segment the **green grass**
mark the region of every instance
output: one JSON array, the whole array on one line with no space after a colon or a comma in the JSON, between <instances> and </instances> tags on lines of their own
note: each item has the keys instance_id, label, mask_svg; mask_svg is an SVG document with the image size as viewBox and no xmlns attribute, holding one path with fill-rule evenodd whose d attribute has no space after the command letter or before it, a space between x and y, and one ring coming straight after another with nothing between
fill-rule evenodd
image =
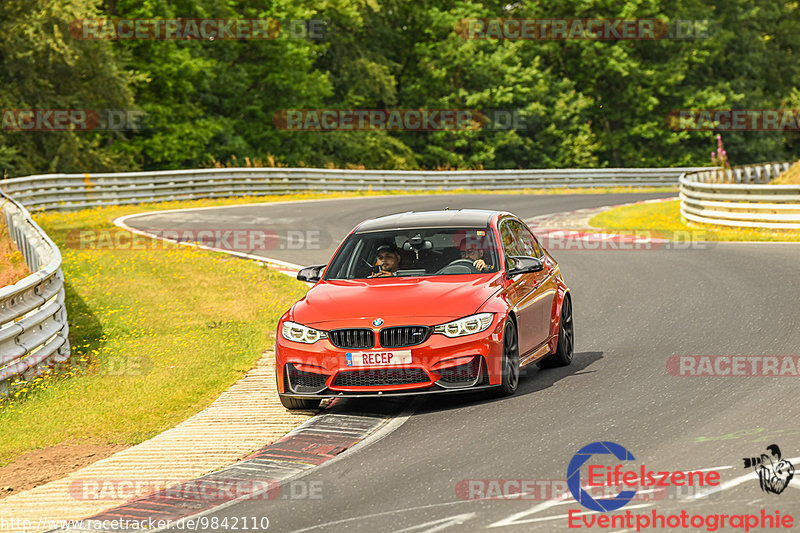
<instances>
[{"instance_id":1,"label":"green grass","mask_svg":"<svg viewBox=\"0 0 800 533\"><path fill-rule=\"evenodd\" d=\"M679 210L679 200L637 204L619 207L594 216L588 223L592 226L603 229L627 231L653 231L653 236L680 241L800 241L800 230L776 230L729 227L699 224L683 220Z\"/></svg>"},{"instance_id":2,"label":"green grass","mask_svg":"<svg viewBox=\"0 0 800 533\"><path fill-rule=\"evenodd\" d=\"M191 200L168 201L130 206L124 213L136 213L146 211L200 207L235 205L251 203L289 201L300 200L327 199L406 195L476 194L515 194L538 195L584 194L645 193L678 192L678 186L642 187L617 186L617 187L555 188L518 189L514 190L496 189L466 189L423 191L419 190L404 190L374 191L367 189L349 192L340 192L318 193L314 192L283 195L253 196Z\"/></svg>"},{"instance_id":3,"label":"green grass","mask_svg":"<svg viewBox=\"0 0 800 533\"><path fill-rule=\"evenodd\" d=\"M800 160L791 166L779 176L771 182L771 184L794 185L800 184Z\"/></svg>"},{"instance_id":4,"label":"green grass","mask_svg":"<svg viewBox=\"0 0 800 533\"><path fill-rule=\"evenodd\" d=\"M164 249L163 245L147 251L92 251L75 249L64 244L69 230L112 229L115 216L162 207L153 205L94 209L77 212L39 214L36 218L62 251L73 360L32 381L18 383L10 395L0 402L0 427L5 428L0 443L0 466L11 461L16 455L34 449L66 443L136 444L170 428L210 404L217 396L250 369L266 347L271 347L278 318L289 305L305 293L306 285L255 263L188 247Z\"/></svg>"},{"instance_id":5,"label":"green grass","mask_svg":"<svg viewBox=\"0 0 800 533\"><path fill-rule=\"evenodd\" d=\"M5 220L0 211L0 287L2 287L16 283L30 274L21 252L17 249L16 245L10 236Z\"/></svg>"},{"instance_id":6,"label":"green grass","mask_svg":"<svg viewBox=\"0 0 800 533\"><path fill-rule=\"evenodd\" d=\"M409 194L405 191L380 192L360 191L352 193L310 194L165 202L119 207L106 207L70 212L46 212L34 214L37 221L62 250L73 359L30 382L18 382L7 397L0 399L0 427L6 428L0 441L0 467L21 453L50 446L74 443L137 444L175 425L203 409L254 365L264 349L272 345L278 317L306 291L306 285L252 262L189 247L169 247L160 242L146 251L81 250L67 244L69 233L79 230L115 230L112 219L127 214L158 210L295 200ZM596 189L551 189L516 191L436 191L441 194L497 193L556 194L674 191L674 187L639 189L619 187Z\"/></svg>"}]
</instances>

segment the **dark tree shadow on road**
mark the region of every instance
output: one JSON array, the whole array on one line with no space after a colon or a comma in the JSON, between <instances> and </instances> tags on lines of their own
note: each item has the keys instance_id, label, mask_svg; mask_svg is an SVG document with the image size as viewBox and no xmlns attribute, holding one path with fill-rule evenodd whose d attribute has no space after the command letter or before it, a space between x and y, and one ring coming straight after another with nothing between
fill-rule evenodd
<instances>
[{"instance_id":1,"label":"dark tree shadow on road","mask_svg":"<svg viewBox=\"0 0 800 533\"><path fill-rule=\"evenodd\" d=\"M603 352L583 352L575 354L571 365L564 367L545 369L540 369L534 364L522 369L519 387L513 398L537 393L549 388L562 379L581 375L591 371L584 372L586 368L603 357ZM426 412L460 408L469 405L502 401L508 398L496 398L489 392L481 392L483 393L430 395L426 403L416 412L420 414Z\"/></svg>"},{"instance_id":2,"label":"dark tree shadow on road","mask_svg":"<svg viewBox=\"0 0 800 533\"><path fill-rule=\"evenodd\" d=\"M549 388L562 379L569 377L577 377L594 371L585 370L593 363L603 358L603 352L582 352L575 354L571 365L564 367L548 369L540 369L534 364L522 369L519 387L513 398L537 393ZM399 414L412 401L420 396L410 395L406 397L380 398L344 398L330 412L345 414L386 415ZM423 404L414 414L452 409L456 409L472 405L502 401L509 398L495 398L489 391L466 393L446 393L425 395Z\"/></svg>"}]
</instances>

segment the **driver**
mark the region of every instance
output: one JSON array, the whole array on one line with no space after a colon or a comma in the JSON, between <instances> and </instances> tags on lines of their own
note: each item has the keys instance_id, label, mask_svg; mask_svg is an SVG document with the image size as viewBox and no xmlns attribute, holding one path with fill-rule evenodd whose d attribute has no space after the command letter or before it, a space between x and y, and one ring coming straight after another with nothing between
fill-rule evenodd
<instances>
[{"instance_id":1,"label":"driver","mask_svg":"<svg viewBox=\"0 0 800 533\"><path fill-rule=\"evenodd\" d=\"M468 259L472 261L474 266L479 272L483 272L493 270L493 266L486 263L483 258L485 253L483 249L479 247L477 243L469 243L466 238L461 244L460 249L461 259Z\"/></svg>"},{"instance_id":2,"label":"driver","mask_svg":"<svg viewBox=\"0 0 800 533\"><path fill-rule=\"evenodd\" d=\"M383 244L377 248L376 266L379 267L379 271L371 275L370 277L377 277L396 276L400 261L400 254L398 250L394 245L388 244Z\"/></svg>"}]
</instances>

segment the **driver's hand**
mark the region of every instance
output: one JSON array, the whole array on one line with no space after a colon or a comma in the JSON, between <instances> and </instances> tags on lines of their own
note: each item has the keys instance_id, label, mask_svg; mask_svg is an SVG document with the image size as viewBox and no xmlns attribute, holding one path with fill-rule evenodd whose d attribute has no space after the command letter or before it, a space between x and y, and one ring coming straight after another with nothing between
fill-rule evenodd
<instances>
[{"instance_id":1,"label":"driver's hand","mask_svg":"<svg viewBox=\"0 0 800 533\"><path fill-rule=\"evenodd\" d=\"M382 277L393 276L393 274L391 272L382 270L377 273L376 273L369 277Z\"/></svg>"},{"instance_id":2,"label":"driver's hand","mask_svg":"<svg viewBox=\"0 0 800 533\"><path fill-rule=\"evenodd\" d=\"M479 259L475 261L474 260L473 264L476 269L480 271L488 270L489 266L487 265L483 259Z\"/></svg>"}]
</instances>

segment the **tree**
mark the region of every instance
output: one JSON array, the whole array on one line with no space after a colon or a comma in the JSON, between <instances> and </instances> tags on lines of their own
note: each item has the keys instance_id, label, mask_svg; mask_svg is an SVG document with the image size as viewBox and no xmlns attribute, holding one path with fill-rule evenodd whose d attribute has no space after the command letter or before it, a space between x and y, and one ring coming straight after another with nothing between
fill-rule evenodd
<instances>
[{"instance_id":1,"label":"tree","mask_svg":"<svg viewBox=\"0 0 800 533\"><path fill-rule=\"evenodd\" d=\"M105 131L13 131L12 117L19 117L15 110L91 110L128 109L133 103L128 89L129 75L118 66L109 43L74 39L69 32L69 24L76 19L96 17L99 12L96 0L73 0L67 3L50 0L6 0L0 15L0 58L4 67L0 72L0 107L3 111L7 128L0 136L0 164L11 176L47 172L77 172L127 170L131 160L109 148L122 139L121 133Z\"/></svg>"}]
</instances>

